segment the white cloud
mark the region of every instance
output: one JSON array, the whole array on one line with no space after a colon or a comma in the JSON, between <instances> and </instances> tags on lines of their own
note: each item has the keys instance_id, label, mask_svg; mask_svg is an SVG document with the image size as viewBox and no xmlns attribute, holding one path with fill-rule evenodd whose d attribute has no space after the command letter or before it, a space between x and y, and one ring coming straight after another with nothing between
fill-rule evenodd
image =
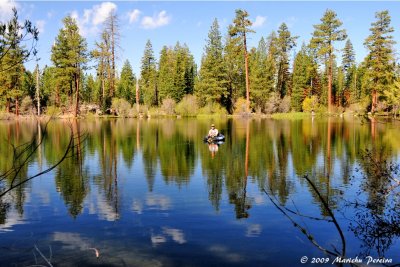
<instances>
[{"instance_id":1,"label":"white cloud","mask_svg":"<svg viewBox=\"0 0 400 267\"><path fill-rule=\"evenodd\" d=\"M141 24L143 28L148 29L152 29L167 25L168 24L170 23L171 17L166 14L168 13L164 10L152 17L146 16L142 19Z\"/></svg>"},{"instance_id":2,"label":"white cloud","mask_svg":"<svg viewBox=\"0 0 400 267\"><path fill-rule=\"evenodd\" d=\"M0 21L3 22L4 22L10 19L11 18L13 13L12 10L13 7L18 7L18 4L13 0L0 0Z\"/></svg>"},{"instance_id":3,"label":"white cloud","mask_svg":"<svg viewBox=\"0 0 400 267\"><path fill-rule=\"evenodd\" d=\"M92 22L95 26L100 24L104 22L106 20L110 13L116 11L117 7L116 4L115 4L111 2L104 2L100 5L95 5L92 10L93 10L93 18Z\"/></svg>"},{"instance_id":4,"label":"white cloud","mask_svg":"<svg viewBox=\"0 0 400 267\"><path fill-rule=\"evenodd\" d=\"M80 34L84 36L91 35L95 35L99 30L99 26L106 20L110 13L117 10L117 5L111 2L104 2L99 5L95 5L90 9L84 9L82 17L78 12L74 10L71 14L71 17L75 19L80 30Z\"/></svg>"},{"instance_id":5,"label":"white cloud","mask_svg":"<svg viewBox=\"0 0 400 267\"><path fill-rule=\"evenodd\" d=\"M43 33L44 33L45 29L45 24L47 23L43 20L37 20L36 23L36 27L37 27L40 34Z\"/></svg>"},{"instance_id":6,"label":"white cloud","mask_svg":"<svg viewBox=\"0 0 400 267\"><path fill-rule=\"evenodd\" d=\"M261 16L257 16L254 22L253 21L253 26L252 24L253 28L255 28L260 27L264 25L266 21L266 17Z\"/></svg>"},{"instance_id":7,"label":"white cloud","mask_svg":"<svg viewBox=\"0 0 400 267\"><path fill-rule=\"evenodd\" d=\"M137 22L141 13L141 11L137 9L135 9L133 10L128 12L129 23L133 23Z\"/></svg>"}]
</instances>

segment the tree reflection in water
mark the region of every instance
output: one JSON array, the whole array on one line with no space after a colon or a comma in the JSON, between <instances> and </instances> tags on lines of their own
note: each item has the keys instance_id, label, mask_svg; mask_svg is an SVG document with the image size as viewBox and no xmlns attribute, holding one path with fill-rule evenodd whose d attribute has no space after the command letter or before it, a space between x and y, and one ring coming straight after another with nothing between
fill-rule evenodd
<instances>
[{"instance_id":1,"label":"tree reflection in water","mask_svg":"<svg viewBox=\"0 0 400 267\"><path fill-rule=\"evenodd\" d=\"M346 206L351 207L355 210L354 218L350 222L349 228L362 242L362 250L359 255L366 256L376 253L378 257L384 257L387 250L390 248L394 241L400 237L400 182L397 178L399 174L399 165L393 162L388 161L388 156L383 148L378 150L367 150L361 158L361 164L364 170L362 177L361 186L357 195L361 196L364 191L368 193L367 199L363 199L359 197L353 201L347 201Z\"/></svg>"}]
</instances>

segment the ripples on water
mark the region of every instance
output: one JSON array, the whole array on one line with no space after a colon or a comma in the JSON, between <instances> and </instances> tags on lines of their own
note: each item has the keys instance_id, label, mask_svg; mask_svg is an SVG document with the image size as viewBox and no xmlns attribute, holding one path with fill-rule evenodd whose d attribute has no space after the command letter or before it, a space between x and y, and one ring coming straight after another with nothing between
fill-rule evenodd
<instances>
[{"instance_id":1,"label":"ripples on water","mask_svg":"<svg viewBox=\"0 0 400 267\"><path fill-rule=\"evenodd\" d=\"M379 247L366 230L382 227L380 219L390 216L399 219L396 198L388 205L374 188L385 186L380 180L365 174L375 162L397 162L400 148L399 130L396 123L373 123L352 118L306 119L300 120L227 120L223 119L201 120L156 120L88 120L72 122L71 130L82 135L76 141L80 150L51 172L26 183L0 199L0 266L48 265L46 260L58 266L298 266L302 256L327 257L309 241L308 233L324 248L342 250L342 241L324 205L324 201L334 213L346 239L346 256L351 257L369 255L391 257L395 263L400 261L398 237L400 232L395 226L389 229L390 235L381 236L379 240L387 244ZM53 121L48 126L47 136L27 166L21 169L18 179L30 176L56 163L63 154L69 140L69 127L66 121ZM4 173L12 164L11 144L20 145L37 136L38 126L35 122L0 122L0 173ZM226 141L217 150L201 141L212 121L226 137ZM315 191L304 175L317 187L320 197ZM5 179L2 186L9 186L10 181ZM361 216L366 223L362 223L356 216ZM395 211L391 214L385 207ZM293 226L294 221L301 227ZM370 214L382 214L375 217Z\"/></svg>"}]
</instances>

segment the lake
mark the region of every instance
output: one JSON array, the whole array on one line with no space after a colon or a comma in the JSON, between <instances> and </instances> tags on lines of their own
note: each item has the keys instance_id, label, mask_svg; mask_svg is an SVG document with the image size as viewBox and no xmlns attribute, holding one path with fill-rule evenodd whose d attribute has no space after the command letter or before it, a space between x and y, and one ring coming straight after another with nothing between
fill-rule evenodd
<instances>
[{"instance_id":1,"label":"lake","mask_svg":"<svg viewBox=\"0 0 400 267\"><path fill-rule=\"evenodd\" d=\"M100 119L72 121L54 120L47 124L33 121L0 121L0 175L13 167L19 170L16 175L1 176L1 191L56 164L64 155L73 132L73 147L61 164L52 170L19 186L0 198L0 266L27 266L32 265L53 266L308 266L299 261L307 255L309 266L314 258L331 263L338 255L349 258L379 257L392 260L392 264L400 262L399 244L400 203L396 177L400 151L399 122L351 118L308 118L294 120L250 119ZM212 122L226 137L225 142L219 145L202 142ZM43 139L36 149L29 147L24 150L30 141L35 146Z\"/></svg>"}]
</instances>

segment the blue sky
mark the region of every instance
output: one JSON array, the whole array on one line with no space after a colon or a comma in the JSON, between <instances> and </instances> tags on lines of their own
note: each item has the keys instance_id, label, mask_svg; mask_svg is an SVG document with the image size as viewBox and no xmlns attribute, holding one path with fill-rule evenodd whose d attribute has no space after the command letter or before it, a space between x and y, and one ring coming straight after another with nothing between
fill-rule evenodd
<instances>
[{"instance_id":1,"label":"blue sky","mask_svg":"<svg viewBox=\"0 0 400 267\"><path fill-rule=\"evenodd\" d=\"M306 42L310 39L314 24L318 24L325 10L332 9L337 13L355 48L357 61L361 61L367 53L363 43L369 32L371 22L375 21L375 12L388 9L392 18L392 25L395 29L394 35L397 42L396 49L400 46L400 3L392 1L388 2L379 1L375 2L345 2L313 1L305 2L295 1L291 2L287 1L276 2L266 1L245 2L231 1L214 2L206 1L163 1L159 2L153 1L116 1L112 2L90 1L37 1L15 2L11 0L0 0L0 21L9 18L11 7L17 5L21 19L29 19L37 25L41 32L38 47L41 66L51 64L50 57L51 46L62 25L61 19L69 14L77 19L81 32L87 40L89 49L92 49L102 27L102 23L110 10L116 10L120 20L121 38L120 45L122 49L119 54L118 69L122 67L123 62L128 59L132 65L135 73L139 73L140 63L146 41L150 38L157 58L163 45L172 46L178 41L187 44L195 57L196 61L199 65L210 26L214 18L218 18L222 35L226 34L228 25L232 22L235 14L235 9L242 8L247 10L254 25L255 34L251 34L249 38L249 46L256 46L262 36L267 36L271 31L276 30L282 22L286 22L293 35L299 36L297 50L300 48L302 41ZM336 44L338 49L343 48L344 42ZM32 70L35 63L28 63L27 67ZM340 51L336 53L340 56Z\"/></svg>"}]
</instances>

